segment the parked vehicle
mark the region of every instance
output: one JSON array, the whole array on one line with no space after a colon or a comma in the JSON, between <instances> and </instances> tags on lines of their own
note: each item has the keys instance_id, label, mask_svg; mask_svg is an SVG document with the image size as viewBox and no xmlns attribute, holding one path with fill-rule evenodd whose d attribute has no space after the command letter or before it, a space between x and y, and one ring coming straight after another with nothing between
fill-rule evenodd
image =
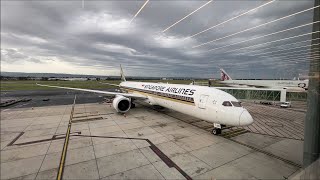
<instances>
[{"instance_id":1,"label":"parked vehicle","mask_svg":"<svg viewBox=\"0 0 320 180\"><path fill-rule=\"evenodd\" d=\"M291 102L282 102L280 106L282 108L286 108L291 107Z\"/></svg>"}]
</instances>

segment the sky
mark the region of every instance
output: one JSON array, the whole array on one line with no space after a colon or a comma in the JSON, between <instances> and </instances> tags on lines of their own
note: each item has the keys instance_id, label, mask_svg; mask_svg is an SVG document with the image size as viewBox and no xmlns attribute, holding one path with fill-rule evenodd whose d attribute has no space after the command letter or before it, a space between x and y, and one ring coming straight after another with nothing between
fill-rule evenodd
<instances>
[{"instance_id":1,"label":"sky","mask_svg":"<svg viewBox=\"0 0 320 180\"><path fill-rule=\"evenodd\" d=\"M146 1L112 1L108 0L92 1L25 1L1 1L1 71L14 72L87 74L92 75L119 75L119 67L121 63L127 76L187 77L220 78L219 68L225 69L232 78L289 78L308 73L309 65L307 57L310 49L312 27L313 17L313 9L276 21L275 20L313 7L314 0L289 0L275 1L239 17L226 22L225 21L267 3L268 1L249 0L227 1L177 1L150 0L134 19L134 16ZM198 8L200 9L167 30L163 31ZM191 36L210 27L214 28L192 37Z\"/></svg>"}]
</instances>

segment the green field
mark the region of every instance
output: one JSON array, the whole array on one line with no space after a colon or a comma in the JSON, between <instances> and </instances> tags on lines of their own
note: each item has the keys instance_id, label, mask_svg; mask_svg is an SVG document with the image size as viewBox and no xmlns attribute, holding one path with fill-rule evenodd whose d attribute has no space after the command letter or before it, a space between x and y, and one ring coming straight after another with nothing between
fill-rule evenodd
<instances>
[{"instance_id":1,"label":"green field","mask_svg":"<svg viewBox=\"0 0 320 180\"><path fill-rule=\"evenodd\" d=\"M52 90L56 88L51 88L47 87L37 86L36 83L50 85L61 86L78 88L91 89L103 89L114 88L114 86L104 84L100 84L103 83L118 84L122 81L118 80L112 80L90 81L92 80L86 81L45 81L25 80L1 80L1 85L0 90L3 91L27 90ZM174 84L189 84L193 81L191 80L136 80L134 81L145 82L165 83ZM211 86L224 86L222 85L221 83L220 85L218 81L211 81ZM208 81L206 80L194 80L198 83L208 83Z\"/></svg>"},{"instance_id":2,"label":"green field","mask_svg":"<svg viewBox=\"0 0 320 180\"><path fill-rule=\"evenodd\" d=\"M107 85L105 84L100 84L102 83L106 83L119 84L121 80L112 80L90 81L42 81L27 80L23 81L1 81L1 86L0 90L3 91L27 90L52 90L56 88L51 88L47 87L37 86L36 83L51 85L70 87L78 88L93 89L103 89L114 88L114 86ZM193 81L189 80L142 80L140 81L151 82L159 82L177 84L189 84Z\"/></svg>"}]
</instances>

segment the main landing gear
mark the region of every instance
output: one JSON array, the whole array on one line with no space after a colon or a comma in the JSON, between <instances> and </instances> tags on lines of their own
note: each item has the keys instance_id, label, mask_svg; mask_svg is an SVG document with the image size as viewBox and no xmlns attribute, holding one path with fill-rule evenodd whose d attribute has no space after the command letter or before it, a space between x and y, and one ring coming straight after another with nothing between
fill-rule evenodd
<instances>
[{"instance_id":1,"label":"main landing gear","mask_svg":"<svg viewBox=\"0 0 320 180\"><path fill-rule=\"evenodd\" d=\"M222 125L220 124L214 123L214 128L212 130L212 134L217 135L221 134L222 128L221 129Z\"/></svg>"},{"instance_id":2,"label":"main landing gear","mask_svg":"<svg viewBox=\"0 0 320 180\"><path fill-rule=\"evenodd\" d=\"M136 106L132 101L131 104L131 109L136 107Z\"/></svg>"}]
</instances>

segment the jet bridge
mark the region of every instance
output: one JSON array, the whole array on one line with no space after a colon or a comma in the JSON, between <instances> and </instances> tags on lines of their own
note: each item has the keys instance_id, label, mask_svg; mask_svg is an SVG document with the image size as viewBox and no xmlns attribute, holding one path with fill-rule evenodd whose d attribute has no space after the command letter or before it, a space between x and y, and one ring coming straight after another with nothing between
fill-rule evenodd
<instances>
[{"instance_id":1,"label":"jet bridge","mask_svg":"<svg viewBox=\"0 0 320 180\"><path fill-rule=\"evenodd\" d=\"M286 102L287 100L287 90L285 89L277 89L257 88L246 88L228 87L213 87L222 90L232 95L238 99L255 100L262 100L273 101Z\"/></svg>"}]
</instances>

